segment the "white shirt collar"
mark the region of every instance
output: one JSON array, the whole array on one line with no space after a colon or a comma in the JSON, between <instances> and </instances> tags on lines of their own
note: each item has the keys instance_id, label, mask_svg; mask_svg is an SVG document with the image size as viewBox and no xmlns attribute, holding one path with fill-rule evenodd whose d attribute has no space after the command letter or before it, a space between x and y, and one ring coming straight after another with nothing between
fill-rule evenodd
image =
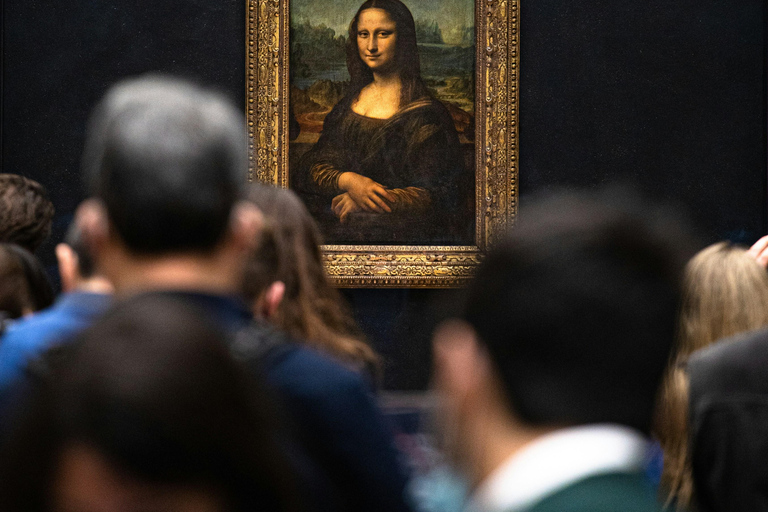
<instances>
[{"instance_id":1,"label":"white shirt collar","mask_svg":"<svg viewBox=\"0 0 768 512\"><path fill-rule=\"evenodd\" d=\"M600 473L620 471L636 471L642 468L647 453L648 443L640 433L627 427L609 424L601 424L562 429L536 439L521 450L511 456L480 484L471 498L468 510L474 512L491 512L521 509L529 506L555 491L584 478Z\"/></svg>"}]
</instances>

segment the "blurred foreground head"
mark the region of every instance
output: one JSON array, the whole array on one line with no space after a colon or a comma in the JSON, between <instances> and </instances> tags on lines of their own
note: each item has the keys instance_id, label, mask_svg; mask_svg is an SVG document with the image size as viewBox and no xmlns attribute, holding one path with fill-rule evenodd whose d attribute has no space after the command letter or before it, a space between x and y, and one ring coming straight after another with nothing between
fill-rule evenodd
<instances>
[{"instance_id":1,"label":"blurred foreground head","mask_svg":"<svg viewBox=\"0 0 768 512\"><path fill-rule=\"evenodd\" d=\"M91 194L104 202L110 220L127 246L137 253L158 253L189 250L210 250L223 236L240 187L244 183L247 163L244 122L240 113L220 95L184 81L157 76L146 76L120 82L111 88L92 114L83 162L85 175Z\"/></svg>"},{"instance_id":2,"label":"blurred foreground head","mask_svg":"<svg viewBox=\"0 0 768 512\"><path fill-rule=\"evenodd\" d=\"M488 255L469 288L463 320L446 324L435 334L436 384L447 398L451 419L461 431L485 407L520 429L548 429L605 422L631 427L645 433L649 430L656 391L674 341L683 267L692 250L677 218L624 191L609 190L602 193L564 193L540 198L524 207L520 224Z\"/></svg>"},{"instance_id":3,"label":"blurred foreground head","mask_svg":"<svg viewBox=\"0 0 768 512\"><path fill-rule=\"evenodd\" d=\"M31 252L35 251L50 234L54 211L54 207L48 196L44 187L35 181L16 174L0 174L0 242L13 243L21 246Z\"/></svg>"},{"instance_id":4,"label":"blurred foreground head","mask_svg":"<svg viewBox=\"0 0 768 512\"><path fill-rule=\"evenodd\" d=\"M682 271L692 249L676 217L626 193L597 195L572 193L549 197L529 206L523 213L525 217L504 242L488 256L470 288L465 314L493 361L513 410L525 421L535 424L579 424L605 422L625 424L647 433L656 390L673 344L681 292Z\"/></svg>"},{"instance_id":5,"label":"blurred foreground head","mask_svg":"<svg viewBox=\"0 0 768 512\"><path fill-rule=\"evenodd\" d=\"M93 114L89 127L83 162L85 176L93 198L79 207L79 220L98 264L120 292L128 268L135 277L151 275L145 264L162 256L193 256L208 267L196 266L198 277L230 272L225 278L233 287L237 286L247 245L254 239L258 213L254 206L237 202L240 187L244 185L247 168L247 152L243 115L219 94L181 80L157 76L143 76L118 83L110 89ZM169 274L169 268L153 275ZM137 264L143 265L140 273Z\"/></svg>"},{"instance_id":6,"label":"blurred foreground head","mask_svg":"<svg viewBox=\"0 0 768 512\"><path fill-rule=\"evenodd\" d=\"M117 306L48 364L46 371L35 385L28 415L17 427L0 460L0 492L4 510L181 511L214 511L289 510L291 477L280 448L274 411L258 385L231 358L221 334L201 319L204 315L184 304L165 297L144 295Z\"/></svg>"}]
</instances>

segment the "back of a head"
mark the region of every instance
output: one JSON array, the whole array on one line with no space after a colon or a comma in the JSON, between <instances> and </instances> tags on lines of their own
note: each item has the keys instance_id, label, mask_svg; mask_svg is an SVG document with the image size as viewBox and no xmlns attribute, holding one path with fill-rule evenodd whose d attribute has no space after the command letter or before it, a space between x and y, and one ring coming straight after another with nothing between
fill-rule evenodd
<instances>
[{"instance_id":1,"label":"back of a head","mask_svg":"<svg viewBox=\"0 0 768 512\"><path fill-rule=\"evenodd\" d=\"M0 311L8 318L19 318L25 314L30 313L46 308L52 304L54 299L53 289L41 264L30 252L19 246L12 244L0 243Z\"/></svg>"},{"instance_id":2,"label":"back of a head","mask_svg":"<svg viewBox=\"0 0 768 512\"><path fill-rule=\"evenodd\" d=\"M54 211L54 207L50 200L44 187L37 182L19 175L11 174L0 174L0 242L13 243L21 246L31 252L35 251L50 234Z\"/></svg>"},{"instance_id":3,"label":"back of a head","mask_svg":"<svg viewBox=\"0 0 768 512\"><path fill-rule=\"evenodd\" d=\"M319 229L301 200L292 191L274 186L253 184L248 187L247 199L257 206L264 216L266 226L261 242L247 266L244 293L249 300L254 300L273 282L279 280L286 284L286 300L295 300L302 291L311 293L326 281L321 259L320 246L322 241Z\"/></svg>"},{"instance_id":4,"label":"back of a head","mask_svg":"<svg viewBox=\"0 0 768 512\"><path fill-rule=\"evenodd\" d=\"M254 184L249 187L247 198L261 210L265 218L265 225L259 245L246 266L243 287L244 296L253 303L274 281L282 281L285 285L284 297L271 322L295 337L306 340L320 349L356 366L365 366L377 373L378 356L365 342L341 295L329 284L322 262L320 245L322 240L319 228L309 212L296 194L289 190L273 186Z\"/></svg>"},{"instance_id":5,"label":"back of a head","mask_svg":"<svg viewBox=\"0 0 768 512\"><path fill-rule=\"evenodd\" d=\"M34 510L40 494L45 495L58 475L52 473L65 448L84 445L101 454L110 464L136 480L152 484L184 486L211 491L225 505L221 510L289 510L292 477L280 445L275 412L261 386L232 359L223 334L204 320L205 316L189 305L161 296L139 296L115 307L90 328L51 367L50 374L37 385L27 423L21 424L2 464L5 478L12 474L17 483L2 486L2 492L15 503L26 503L23 509Z\"/></svg>"},{"instance_id":6,"label":"back of a head","mask_svg":"<svg viewBox=\"0 0 768 512\"><path fill-rule=\"evenodd\" d=\"M86 279L93 277L96 274L95 263L90 250L85 242L81 228L74 221L69 227L64 238L63 243L69 246L77 257L77 272L81 278Z\"/></svg>"},{"instance_id":7,"label":"back of a head","mask_svg":"<svg viewBox=\"0 0 768 512\"><path fill-rule=\"evenodd\" d=\"M610 422L630 426L645 432L649 430L655 394L673 344L683 265L692 251L678 219L625 191L609 189L598 193L561 193L532 200L521 213L523 220L488 256L469 289L466 316L484 342L500 376L512 409L522 420L535 425L571 425Z\"/></svg>"},{"instance_id":8,"label":"back of a head","mask_svg":"<svg viewBox=\"0 0 768 512\"><path fill-rule=\"evenodd\" d=\"M90 122L83 162L85 175L92 195L104 201L110 220L131 252L147 254L212 250L225 233L232 207L245 180L247 156L243 115L220 95L184 81L158 76L145 76L123 81L112 87L96 109Z\"/></svg>"},{"instance_id":9,"label":"back of a head","mask_svg":"<svg viewBox=\"0 0 768 512\"><path fill-rule=\"evenodd\" d=\"M680 332L679 357L683 358L721 338L768 325L768 272L749 256L744 248L724 241L712 245L697 253L685 267L684 292L680 315Z\"/></svg>"}]
</instances>

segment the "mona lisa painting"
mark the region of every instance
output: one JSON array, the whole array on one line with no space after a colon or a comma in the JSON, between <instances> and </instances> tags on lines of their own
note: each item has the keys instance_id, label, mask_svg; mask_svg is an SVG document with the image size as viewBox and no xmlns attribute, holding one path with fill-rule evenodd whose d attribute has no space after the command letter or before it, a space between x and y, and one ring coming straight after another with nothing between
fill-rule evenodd
<instances>
[{"instance_id":1,"label":"mona lisa painting","mask_svg":"<svg viewBox=\"0 0 768 512\"><path fill-rule=\"evenodd\" d=\"M319 224L327 244L324 248L328 273L337 284L349 286L456 286L468 279L495 232L513 220L516 204L517 3L470 0L287 0L271 1L249 0L249 124L253 178L292 188L303 200Z\"/></svg>"},{"instance_id":2,"label":"mona lisa painting","mask_svg":"<svg viewBox=\"0 0 768 512\"><path fill-rule=\"evenodd\" d=\"M469 172L475 151L472 137L474 96L474 3L470 0L453 0L450 10L435 4L420 4L424 17L416 22L408 6L399 0L367 0L355 10L343 9L355 3L333 2L338 18L347 15L348 31L339 37L331 26L335 17L326 15L321 18L301 2L293 2L291 56L294 74L291 83L292 112L300 126L290 156L291 186L302 196L321 225L328 243L361 243L463 245L471 243L474 232L474 178ZM423 77L421 62L433 74ZM347 70L330 78L324 77L338 69ZM426 15L438 16L441 9L445 14L438 21Z\"/></svg>"}]
</instances>

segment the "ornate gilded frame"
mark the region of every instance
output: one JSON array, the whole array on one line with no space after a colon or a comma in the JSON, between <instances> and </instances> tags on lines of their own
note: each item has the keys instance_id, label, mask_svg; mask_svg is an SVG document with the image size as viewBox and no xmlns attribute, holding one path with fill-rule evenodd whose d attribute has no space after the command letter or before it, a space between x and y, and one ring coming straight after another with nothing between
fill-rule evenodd
<instances>
[{"instance_id":1,"label":"ornate gilded frame","mask_svg":"<svg viewBox=\"0 0 768 512\"><path fill-rule=\"evenodd\" d=\"M518 132L519 36L519 0L475 0L476 35L477 39L476 65L475 136L476 215L475 246L327 245L323 247L326 269L334 284L343 287L459 287L470 279L483 254L515 220L518 201ZM288 187L288 148L287 131L289 0L247 0L247 117L250 162L249 179Z\"/></svg>"}]
</instances>

